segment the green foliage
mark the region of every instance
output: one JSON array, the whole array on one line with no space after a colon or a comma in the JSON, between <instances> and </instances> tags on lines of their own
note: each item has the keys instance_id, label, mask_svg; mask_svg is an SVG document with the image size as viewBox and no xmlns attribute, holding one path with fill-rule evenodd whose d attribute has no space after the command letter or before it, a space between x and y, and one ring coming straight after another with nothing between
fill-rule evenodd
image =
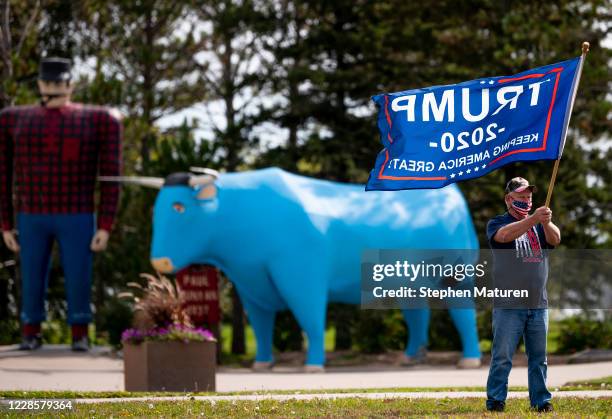
<instances>
[{"instance_id":1,"label":"green foliage","mask_svg":"<svg viewBox=\"0 0 612 419\"><path fill-rule=\"evenodd\" d=\"M602 320L596 320L581 316L573 316L560 321L560 332L558 338L558 346L557 353L568 354L591 348L612 348L612 323L609 318Z\"/></svg>"},{"instance_id":2,"label":"green foliage","mask_svg":"<svg viewBox=\"0 0 612 419\"><path fill-rule=\"evenodd\" d=\"M167 114L180 111L191 106L206 97L202 78L193 70L199 67L195 56L200 47L194 37L194 23L189 18L191 1L179 0L171 2L160 1L150 2L87 0L80 3L75 12L81 25L82 42L79 46L79 51L83 58L95 58L95 76L90 82L93 88L89 95L99 103L118 105L128 118L127 126L134 124L140 127L125 138L137 148L138 160L125 162L127 167L147 172L151 151L159 139L154 123ZM188 26L178 30L183 23ZM111 87L107 92L103 87ZM84 99L89 94L83 92Z\"/></svg>"},{"instance_id":3,"label":"green foliage","mask_svg":"<svg viewBox=\"0 0 612 419\"><path fill-rule=\"evenodd\" d=\"M41 327L44 342L50 344L69 344L71 341L71 331L69 326L63 321L54 320L50 320L42 323Z\"/></svg>"},{"instance_id":4,"label":"green foliage","mask_svg":"<svg viewBox=\"0 0 612 419\"><path fill-rule=\"evenodd\" d=\"M18 310L16 301L19 301L19 293L16 284L16 274L15 257L13 253L7 249L4 243L0 243L0 345L5 344L9 344L17 341L20 335L20 327L18 319Z\"/></svg>"},{"instance_id":5,"label":"green foliage","mask_svg":"<svg viewBox=\"0 0 612 419\"><path fill-rule=\"evenodd\" d=\"M354 327L353 336L353 341L356 348L365 353L379 353L388 350L393 350L404 349L406 344L407 332L401 312L397 310L390 311L374 310L361 310Z\"/></svg>"},{"instance_id":6,"label":"green foliage","mask_svg":"<svg viewBox=\"0 0 612 419\"><path fill-rule=\"evenodd\" d=\"M220 107L225 124L221 125L210 120L213 138L222 155L221 166L229 171L234 171L244 166L244 160L258 147L259 139L253 128L268 119L268 113L259 101L266 80L262 65L265 37L269 35L272 29L265 8L270 2L223 0L200 3L194 10L195 14L210 26L199 33L202 51L208 55L206 61L197 65L203 79L203 85L206 89L208 102L216 101ZM204 103L207 112L211 112L210 103Z\"/></svg>"},{"instance_id":7,"label":"green foliage","mask_svg":"<svg viewBox=\"0 0 612 419\"><path fill-rule=\"evenodd\" d=\"M15 318L6 317L0 320L0 345L6 345L11 344L17 342L20 338L21 334L20 330L19 323Z\"/></svg>"},{"instance_id":8,"label":"green foliage","mask_svg":"<svg viewBox=\"0 0 612 419\"><path fill-rule=\"evenodd\" d=\"M356 321L359 317L359 308L353 305L338 303L329 303L327 309L327 324L332 325L335 329L335 335L334 350L342 350L351 349L353 345L353 335Z\"/></svg>"},{"instance_id":9,"label":"green foliage","mask_svg":"<svg viewBox=\"0 0 612 419\"><path fill-rule=\"evenodd\" d=\"M131 327L133 318L133 310L127 303L117 298L109 298L105 303L98 311L100 321L97 325L100 337L114 347L119 347L121 344L121 335L123 331Z\"/></svg>"},{"instance_id":10,"label":"green foliage","mask_svg":"<svg viewBox=\"0 0 612 419\"><path fill-rule=\"evenodd\" d=\"M478 335L480 340L485 340L492 341L493 337L492 320L492 312L491 308L486 310L481 310L477 311L477 323Z\"/></svg>"},{"instance_id":11,"label":"green foliage","mask_svg":"<svg viewBox=\"0 0 612 419\"><path fill-rule=\"evenodd\" d=\"M73 403L74 409L69 413L75 417L111 417L124 416L147 417L190 417L198 415L210 417L252 418L254 416L273 417L354 417L358 415L365 417L395 417L406 416L407 411L411 417L435 417L439 416L460 418L487 417L483 399L478 397L452 398L393 397L374 399L359 397L304 400L224 400L212 402L208 400L166 400L162 401L142 400L114 402L82 403ZM612 412L609 398L573 397L562 397L554 399L555 417L608 417ZM505 417L540 417L530 406L529 399L510 399L506 406ZM21 412L9 411L7 418L22 418ZM118 396L125 397L125 393L119 392Z\"/></svg>"},{"instance_id":12,"label":"green foliage","mask_svg":"<svg viewBox=\"0 0 612 419\"><path fill-rule=\"evenodd\" d=\"M461 340L448 311L444 310L432 310L431 313L429 332L429 343L428 350L443 350L448 351L457 350L461 351Z\"/></svg>"},{"instance_id":13,"label":"green foliage","mask_svg":"<svg viewBox=\"0 0 612 419\"><path fill-rule=\"evenodd\" d=\"M409 332L405 325L402 313L398 310L383 311L379 310L361 311L352 330L352 337L356 348L366 353L377 353L389 350L404 350L406 345ZM430 318L428 350L451 351L462 351L460 337L448 312L444 310L432 310ZM491 311L479 311L477 317L477 325L480 339L491 339Z\"/></svg>"},{"instance_id":14,"label":"green foliage","mask_svg":"<svg viewBox=\"0 0 612 419\"><path fill-rule=\"evenodd\" d=\"M188 171L191 166L213 168L217 166L215 155L218 149L218 145L216 143L204 140L196 142L194 138L194 131L198 125L190 124L185 119L181 125L168 131L162 135L152 152L152 160L150 164L150 171L158 176L166 176L172 173Z\"/></svg>"},{"instance_id":15,"label":"green foliage","mask_svg":"<svg viewBox=\"0 0 612 419\"><path fill-rule=\"evenodd\" d=\"M276 314L273 342L274 348L281 352L290 351L301 351L303 348L303 340L302 331L299 325L290 311L283 311Z\"/></svg>"}]
</instances>

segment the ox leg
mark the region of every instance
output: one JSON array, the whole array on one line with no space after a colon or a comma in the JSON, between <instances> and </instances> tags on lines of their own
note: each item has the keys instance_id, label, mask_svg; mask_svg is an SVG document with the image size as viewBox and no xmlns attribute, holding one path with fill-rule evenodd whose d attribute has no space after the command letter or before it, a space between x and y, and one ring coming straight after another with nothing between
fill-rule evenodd
<instances>
[{"instance_id":1,"label":"ox leg","mask_svg":"<svg viewBox=\"0 0 612 419\"><path fill-rule=\"evenodd\" d=\"M262 309L257 305L243 298L243 303L247 316L255 334L257 347L254 369L260 369L271 368L273 361L273 336L274 324L276 312Z\"/></svg>"},{"instance_id":2,"label":"ox leg","mask_svg":"<svg viewBox=\"0 0 612 419\"><path fill-rule=\"evenodd\" d=\"M308 341L305 366L307 372L313 372L322 371L325 363L324 337L325 327L325 303L310 306L311 311L307 309L298 308L293 312L302 328L306 334Z\"/></svg>"},{"instance_id":3,"label":"ox leg","mask_svg":"<svg viewBox=\"0 0 612 419\"><path fill-rule=\"evenodd\" d=\"M307 371L314 372L322 370L325 362L324 341L326 304L324 298L318 298L311 300L296 295L294 299L288 301L289 307L300 326L307 336L307 347L305 367ZM321 291L321 297L323 297L324 291ZM305 281L300 281L300 283L308 283Z\"/></svg>"},{"instance_id":4,"label":"ox leg","mask_svg":"<svg viewBox=\"0 0 612 419\"><path fill-rule=\"evenodd\" d=\"M301 259L311 261L310 265L304 266L294 264L291 260L277 259L269 268L269 273L281 296L294 316L307 337L308 342L305 367L308 372L322 371L325 361L324 340L327 300L327 288L328 278L325 264L317 261L326 261L325 254L303 254Z\"/></svg>"},{"instance_id":5,"label":"ox leg","mask_svg":"<svg viewBox=\"0 0 612 419\"><path fill-rule=\"evenodd\" d=\"M296 271L293 266L281 264L272 267L271 272L279 292L307 337L306 370L310 372L322 371L325 362L324 339L327 296L327 291L324 280L325 276L321 270L312 270ZM318 257L312 257L308 260L322 260Z\"/></svg>"},{"instance_id":6,"label":"ox leg","mask_svg":"<svg viewBox=\"0 0 612 419\"><path fill-rule=\"evenodd\" d=\"M463 352L463 359L480 359L481 355L479 344L476 321L476 311L472 308L451 308L449 311L450 315L459 334L462 342ZM480 362L473 361L472 363L479 366Z\"/></svg>"},{"instance_id":7,"label":"ox leg","mask_svg":"<svg viewBox=\"0 0 612 419\"><path fill-rule=\"evenodd\" d=\"M430 315L430 308L420 308L418 309L410 309L402 310L403 315L408 327L408 336L407 345L405 353L408 361L421 361L425 354L428 343L428 335Z\"/></svg>"}]
</instances>

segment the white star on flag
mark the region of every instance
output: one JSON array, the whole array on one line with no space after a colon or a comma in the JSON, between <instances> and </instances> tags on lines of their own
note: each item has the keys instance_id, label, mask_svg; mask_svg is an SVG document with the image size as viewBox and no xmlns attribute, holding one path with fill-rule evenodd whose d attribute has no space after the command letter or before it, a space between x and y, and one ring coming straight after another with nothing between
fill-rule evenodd
<instances>
[{"instance_id":1,"label":"white star on flag","mask_svg":"<svg viewBox=\"0 0 612 419\"><path fill-rule=\"evenodd\" d=\"M455 176L454 172L453 174L452 172L450 175L450 178L454 178Z\"/></svg>"}]
</instances>

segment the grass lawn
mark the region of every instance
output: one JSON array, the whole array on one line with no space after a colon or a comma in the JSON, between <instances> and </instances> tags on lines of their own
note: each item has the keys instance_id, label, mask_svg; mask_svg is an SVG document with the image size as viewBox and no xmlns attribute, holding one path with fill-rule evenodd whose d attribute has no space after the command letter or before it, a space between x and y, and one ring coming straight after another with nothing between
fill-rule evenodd
<instances>
[{"instance_id":1,"label":"grass lawn","mask_svg":"<svg viewBox=\"0 0 612 419\"><path fill-rule=\"evenodd\" d=\"M131 402L84 404L74 404L71 412L53 412L54 417L204 417L380 417L412 417L435 416L472 417L489 416L484 407L484 399L395 399L373 400L351 398L347 399L300 401L224 401L220 402L198 401ZM555 417L607 417L612 415L612 399L597 399L566 398L554 400ZM496 417L541 417L536 412L530 411L528 400L508 400L505 414L490 414ZM48 417L51 411L27 412L30 417L43 416ZM24 412L8 412L7 417L23 417Z\"/></svg>"},{"instance_id":2,"label":"grass lawn","mask_svg":"<svg viewBox=\"0 0 612 419\"><path fill-rule=\"evenodd\" d=\"M56 417L232 417L272 416L277 417L406 417L437 416L479 417L484 415L500 417L540 417L536 412L530 411L527 399L512 399L508 401L505 414L489 414L484 411L484 398L447 399L394 399L372 400L351 398L347 399L300 401L277 401L271 400L257 401L219 401L215 402L198 400L180 401L142 401L87 404L73 404L73 410L64 412L56 411L27 412L28 416L48 417L51 412ZM193 394L164 392L150 393L122 392L4 391L0 392L0 399L62 399L135 397L152 396L170 396L250 394L341 393L352 392L406 392L429 391L484 391L484 387L458 387L454 388L399 388L342 390L250 392L220 393L201 393ZM612 417L612 398L571 398L554 398L555 417ZM612 390L612 376L601 379L569 383L557 390ZM23 417L25 412L8 411L0 409L8 417ZM525 391L525 388L513 387L511 391Z\"/></svg>"}]
</instances>

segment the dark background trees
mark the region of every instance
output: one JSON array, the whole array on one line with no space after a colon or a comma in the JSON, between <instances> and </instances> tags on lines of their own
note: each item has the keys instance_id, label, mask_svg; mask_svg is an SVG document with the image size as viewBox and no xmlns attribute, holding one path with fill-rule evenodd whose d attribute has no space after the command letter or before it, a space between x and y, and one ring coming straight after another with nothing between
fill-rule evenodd
<instances>
[{"instance_id":1,"label":"dark background trees","mask_svg":"<svg viewBox=\"0 0 612 419\"><path fill-rule=\"evenodd\" d=\"M274 165L319 178L363 184L381 147L376 129L376 110L369 98L375 93L457 82L478 77L511 74L578 55L583 39L591 43L552 202L553 214L564 232L563 245L569 248L609 248L612 243L612 170L610 141L610 48L610 6L608 1L535 1L491 2L483 0L452 1L357 1L236 0L210 1L38 0L3 0L0 9L0 74L0 106L36 101L35 80L38 60L43 56L68 55L76 58L76 100L118 107L125 116L125 173L163 175L195 165L231 171ZM116 292L141 272L150 271L148 256L150 225L149 215L155 192L126 186L110 249L95 260L94 298L98 331L109 330L108 313L117 313ZM482 178L458 184L468 200L482 246L486 246L484 227L487 219L503 210L503 189L506 179L519 174L541 185L535 203L543 202L552 166L550 162L509 165ZM337 326L336 345L345 348L357 344L366 326L381 328L387 315L373 314L340 304L331 308L329 322ZM3 342L14 339L18 296L16 273L11 266L0 268L0 318ZM54 268L50 292L52 317L63 319L62 271ZM236 351L240 351L242 317L239 302L234 295L234 311L226 310L236 329ZM299 341L299 333L277 334L278 346L297 347L282 340L284 335ZM0 244L0 263L16 259ZM287 329L297 328L291 318L283 319Z\"/></svg>"}]
</instances>

